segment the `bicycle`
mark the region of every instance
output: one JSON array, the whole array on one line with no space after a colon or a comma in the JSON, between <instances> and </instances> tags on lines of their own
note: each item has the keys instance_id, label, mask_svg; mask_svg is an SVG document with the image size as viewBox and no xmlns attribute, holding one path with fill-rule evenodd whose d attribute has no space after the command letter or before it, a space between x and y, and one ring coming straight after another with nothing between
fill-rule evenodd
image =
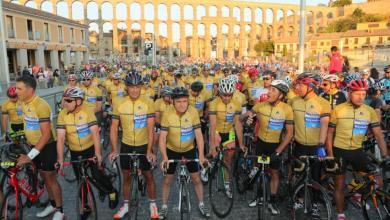
<instances>
[{"instance_id":1,"label":"bicycle","mask_svg":"<svg viewBox=\"0 0 390 220\"><path fill-rule=\"evenodd\" d=\"M211 206L214 212L218 217L223 218L227 216L230 212L233 206L234 196L234 184L232 172L230 168L225 164L224 159L224 152L228 150L237 150L235 149L222 149L225 148L221 145L217 149L218 151L217 156L212 160L210 169L209 178L209 197Z\"/></svg>"},{"instance_id":2,"label":"bicycle","mask_svg":"<svg viewBox=\"0 0 390 220\"><path fill-rule=\"evenodd\" d=\"M22 169L16 166L16 162L12 161L0 161L0 168L4 171L7 176L9 185L2 204L1 209L1 215L3 219L23 219L23 206L30 207L34 204L38 207L46 206L49 201L48 195L47 195L43 181L39 179L35 168L33 164L29 165L31 170L24 171L28 178L21 178L21 174ZM21 195L24 195L26 199L26 202L23 202Z\"/></svg>"},{"instance_id":3,"label":"bicycle","mask_svg":"<svg viewBox=\"0 0 390 220\"><path fill-rule=\"evenodd\" d=\"M325 188L320 184L312 179L311 174L311 161L317 161L321 159L317 156L300 156L299 159L303 166L300 168L294 168L295 172L302 172L302 175L300 177L295 173L294 179L291 184L293 184L291 188L292 189L291 204L291 216L293 220L298 219L302 219L309 214L312 215L311 211L313 207L317 207L321 211L319 215L321 219L326 219L330 220L333 216L332 209L332 205L328 194ZM334 160L334 157L325 157L321 160ZM301 212L303 209L303 213Z\"/></svg>"},{"instance_id":4,"label":"bicycle","mask_svg":"<svg viewBox=\"0 0 390 220\"><path fill-rule=\"evenodd\" d=\"M130 157L130 181L131 181L130 185L129 198L129 204L128 219L131 220L136 220L138 216L139 200L139 194L141 193L142 196L145 196L146 192L146 182L145 182L141 172L140 166L140 162L139 157L142 156L146 156L146 154L132 153L121 153L116 156L126 156Z\"/></svg>"},{"instance_id":5,"label":"bicycle","mask_svg":"<svg viewBox=\"0 0 390 220\"><path fill-rule=\"evenodd\" d=\"M184 158L180 160L168 160L168 163L164 169L167 170L169 166L169 163L180 163L179 174L177 178L179 186L179 206L180 218L181 220L186 219L188 220L191 219L190 216L191 209L190 198L189 192L188 185L191 182L188 170L186 166L186 163L193 162L199 163L199 159L186 159Z\"/></svg>"}]
</instances>

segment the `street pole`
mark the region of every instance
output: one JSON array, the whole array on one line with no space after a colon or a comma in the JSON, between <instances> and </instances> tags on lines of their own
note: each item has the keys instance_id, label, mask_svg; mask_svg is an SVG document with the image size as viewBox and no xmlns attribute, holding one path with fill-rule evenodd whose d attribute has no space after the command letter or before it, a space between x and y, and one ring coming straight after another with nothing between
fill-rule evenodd
<instances>
[{"instance_id":1,"label":"street pole","mask_svg":"<svg viewBox=\"0 0 390 220\"><path fill-rule=\"evenodd\" d=\"M3 83L0 83L0 91L2 91L1 84L6 83L4 84L9 84L10 80L9 73L8 65L7 48L6 50L5 34L4 17L3 12L2 1L0 1L0 81Z\"/></svg>"},{"instance_id":2,"label":"street pole","mask_svg":"<svg viewBox=\"0 0 390 220\"><path fill-rule=\"evenodd\" d=\"M304 71L304 64L305 50L304 45L305 47L305 25L306 21L305 14L306 0L300 0L300 26L299 45L300 49L299 58L299 73L303 73Z\"/></svg>"},{"instance_id":3,"label":"street pole","mask_svg":"<svg viewBox=\"0 0 390 220\"><path fill-rule=\"evenodd\" d=\"M153 51L152 60L152 65L156 65L156 47L157 47L155 34L153 34L153 49L152 47Z\"/></svg>"}]
</instances>

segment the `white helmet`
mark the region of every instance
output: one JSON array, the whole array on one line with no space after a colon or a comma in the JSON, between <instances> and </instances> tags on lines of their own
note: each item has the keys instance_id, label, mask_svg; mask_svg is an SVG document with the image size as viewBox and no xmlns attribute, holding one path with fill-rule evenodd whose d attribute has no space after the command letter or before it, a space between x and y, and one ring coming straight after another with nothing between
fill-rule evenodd
<instances>
[{"instance_id":1,"label":"white helmet","mask_svg":"<svg viewBox=\"0 0 390 220\"><path fill-rule=\"evenodd\" d=\"M276 88L283 93L286 94L289 92L289 87L285 81L281 80L274 80L270 83L272 84L270 85Z\"/></svg>"},{"instance_id":2,"label":"white helmet","mask_svg":"<svg viewBox=\"0 0 390 220\"><path fill-rule=\"evenodd\" d=\"M224 79L223 78L219 84L219 85L218 89L219 93L224 94L230 94L234 93L235 89L235 85L229 78L225 78Z\"/></svg>"},{"instance_id":3,"label":"white helmet","mask_svg":"<svg viewBox=\"0 0 390 220\"><path fill-rule=\"evenodd\" d=\"M235 84L238 83L239 79L238 81L238 76L236 75L230 75L226 77L228 79L233 83Z\"/></svg>"},{"instance_id":4,"label":"white helmet","mask_svg":"<svg viewBox=\"0 0 390 220\"><path fill-rule=\"evenodd\" d=\"M330 75L329 74L325 72L320 72L318 75L320 76L322 80L324 80L326 76Z\"/></svg>"},{"instance_id":5,"label":"white helmet","mask_svg":"<svg viewBox=\"0 0 390 220\"><path fill-rule=\"evenodd\" d=\"M334 82L334 83L339 81L339 77L335 74L328 74L324 76L323 79L324 80L332 82Z\"/></svg>"}]
</instances>

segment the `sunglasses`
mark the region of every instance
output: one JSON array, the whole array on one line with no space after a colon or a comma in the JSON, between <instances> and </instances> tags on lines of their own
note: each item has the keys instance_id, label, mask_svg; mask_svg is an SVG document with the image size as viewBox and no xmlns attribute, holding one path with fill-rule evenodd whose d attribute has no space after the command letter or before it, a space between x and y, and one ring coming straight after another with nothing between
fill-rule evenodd
<instances>
[{"instance_id":1,"label":"sunglasses","mask_svg":"<svg viewBox=\"0 0 390 220\"><path fill-rule=\"evenodd\" d=\"M263 80L270 80L272 78L267 77L264 77Z\"/></svg>"},{"instance_id":2,"label":"sunglasses","mask_svg":"<svg viewBox=\"0 0 390 220\"><path fill-rule=\"evenodd\" d=\"M322 86L326 87L326 86L330 85L327 83L323 83Z\"/></svg>"},{"instance_id":3,"label":"sunglasses","mask_svg":"<svg viewBox=\"0 0 390 220\"><path fill-rule=\"evenodd\" d=\"M222 96L227 97L232 97L234 95L232 94L221 94Z\"/></svg>"},{"instance_id":4,"label":"sunglasses","mask_svg":"<svg viewBox=\"0 0 390 220\"><path fill-rule=\"evenodd\" d=\"M76 100L73 99L65 99L63 100L67 103L71 103Z\"/></svg>"},{"instance_id":5,"label":"sunglasses","mask_svg":"<svg viewBox=\"0 0 390 220\"><path fill-rule=\"evenodd\" d=\"M91 81L91 79L82 79L82 81Z\"/></svg>"}]
</instances>

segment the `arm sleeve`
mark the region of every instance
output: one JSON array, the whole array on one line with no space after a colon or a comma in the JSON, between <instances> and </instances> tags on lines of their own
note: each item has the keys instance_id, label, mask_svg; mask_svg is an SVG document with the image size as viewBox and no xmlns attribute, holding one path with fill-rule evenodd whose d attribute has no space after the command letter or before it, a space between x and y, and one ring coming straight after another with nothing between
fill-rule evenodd
<instances>
[{"instance_id":1,"label":"arm sleeve","mask_svg":"<svg viewBox=\"0 0 390 220\"><path fill-rule=\"evenodd\" d=\"M331 112L331 106L329 102L325 100L323 100L322 109L320 117L329 117Z\"/></svg>"},{"instance_id":2,"label":"arm sleeve","mask_svg":"<svg viewBox=\"0 0 390 220\"><path fill-rule=\"evenodd\" d=\"M286 106L286 124L294 124L293 116L293 112L291 107L287 105Z\"/></svg>"},{"instance_id":3,"label":"arm sleeve","mask_svg":"<svg viewBox=\"0 0 390 220\"><path fill-rule=\"evenodd\" d=\"M376 113L374 109L370 108L370 116L371 120L369 125L371 128L380 126L380 125L377 114Z\"/></svg>"},{"instance_id":4,"label":"arm sleeve","mask_svg":"<svg viewBox=\"0 0 390 220\"><path fill-rule=\"evenodd\" d=\"M154 102L150 99L148 99L148 110L147 115L148 119L150 117L155 117L155 107Z\"/></svg>"},{"instance_id":5,"label":"arm sleeve","mask_svg":"<svg viewBox=\"0 0 390 220\"><path fill-rule=\"evenodd\" d=\"M62 110L59 114L57 119L57 123L56 128L59 129L65 129L64 112L63 114L64 110Z\"/></svg>"},{"instance_id":6,"label":"arm sleeve","mask_svg":"<svg viewBox=\"0 0 390 220\"><path fill-rule=\"evenodd\" d=\"M8 110L6 106L7 104L7 102L4 102L1 106L1 110L2 114L8 114Z\"/></svg>"},{"instance_id":7,"label":"arm sleeve","mask_svg":"<svg viewBox=\"0 0 390 220\"><path fill-rule=\"evenodd\" d=\"M330 117L329 126L330 127L336 127L337 123L337 113L335 108L331 113Z\"/></svg>"},{"instance_id":8,"label":"arm sleeve","mask_svg":"<svg viewBox=\"0 0 390 220\"><path fill-rule=\"evenodd\" d=\"M195 110L191 112L191 114L193 117L193 128L194 130L201 127L199 116L197 111Z\"/></svg>"},{"instance_id":9,"label":"arm sleeve","mask_svg":"<svg viewBox=\"0 0 390 220\"><path fill-rule=\"evenodd\" d=\"M39 122L41 122L50 121L51 119L51 111L50 106L46 103L42 103L36 108L38 109L37 113L38 113Z\"/></svg>"},{"instance_id":10,"label":"arm sleeve","mask_svg":"<svg viewBox=\"0 0 390 220\"><path fill-rule=\"evenodd\" d=\"M216 115L217 112L216 109L217 111L216 106L216 99L212 101L209 106L209 114L212 115Z\"/></svg>"},{"instance_id":11,"label":"arm sleeve","mask_svg":"<svg viewBox=\"0 0 390 220\"><path fill-rule=\"evenodd\" d=\"M88 113L88 126L90 127L94 125L98 125L96 117L94 113L95 112L93 112L89 110Z\"/></svg>"}]
</instances>

